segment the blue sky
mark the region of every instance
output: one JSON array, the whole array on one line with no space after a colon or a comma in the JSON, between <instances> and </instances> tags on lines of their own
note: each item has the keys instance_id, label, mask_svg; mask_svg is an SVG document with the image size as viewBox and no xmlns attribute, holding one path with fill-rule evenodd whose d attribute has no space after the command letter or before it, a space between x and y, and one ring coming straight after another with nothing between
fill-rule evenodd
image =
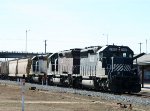
<instances>
[{"instance_id":1,"label":"blue sky","mask_svg":"<svg viewBox=\"0 0 150 111\"><path fill-rule=\"evenodd\" d=\"M146 38L148 42L148 51L150 54L150 13L149 15L150 7L150 0L0 0L0 50L7 51L25 51L26 45L26 30L30 30L27 34L27 51L32 52L44 52L44 40L47 40L47 52L55 52L68 49L75 48L82 48L88 46L102 45L106 45L107 41L106 35L108 34L108 44L126 45L132 48L136 54L140 52L139 47L140 47L139 42L142 42L142 52L146 52Z\"/></svg>"}]
</instances>

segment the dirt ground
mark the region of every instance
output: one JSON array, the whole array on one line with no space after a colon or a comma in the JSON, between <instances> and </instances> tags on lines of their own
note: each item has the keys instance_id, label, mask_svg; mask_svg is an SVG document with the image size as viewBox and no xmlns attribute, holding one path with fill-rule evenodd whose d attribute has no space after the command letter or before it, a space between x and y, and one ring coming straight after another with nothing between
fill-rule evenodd
<instances>
[{"instance_id":1,"label":"dirt ground","mask_svg":"<svg viewBox=\"0 0 150 111\"><path fill-rule=\"evenodd\" d=\"M64 93L53 92L34 90L25 90L25 94L24 92L25 98L25 103L24 107L25 111L132 111L146 111L150 110L149 107L139 106L132 105L132 107L129 107L129 105L127 105L127 108L121 108L120 105L117 105L117 102L111 101L102 100L99 98L87 96L80 95L76 94ZM0 84L0 111L22 111L22 102L21 100L22 96L21 89L19 86L15 86L5 85Z\"/></svg>"}]
</instances>

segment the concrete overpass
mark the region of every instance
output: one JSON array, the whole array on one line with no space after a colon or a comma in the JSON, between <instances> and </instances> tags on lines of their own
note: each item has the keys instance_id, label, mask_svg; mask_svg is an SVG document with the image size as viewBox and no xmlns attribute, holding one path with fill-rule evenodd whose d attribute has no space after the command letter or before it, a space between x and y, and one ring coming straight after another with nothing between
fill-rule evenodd
<instances>
[{"instance_id":1,"label":"concrete overpass","mask_svg":"<svg viewBox=\"0 0 150 111\"><path fill-rule=\"evenodd\" d=\"M28 57L32 57L38 55L45 55L45 53L37 53L31 52L33 53L25 52L16 52L12 51L12 52L5 51L1 51L0 54L0 58L19 58ZM52 53L48 53L46 54L50 54Z\"/></svg>"}]
</instances>

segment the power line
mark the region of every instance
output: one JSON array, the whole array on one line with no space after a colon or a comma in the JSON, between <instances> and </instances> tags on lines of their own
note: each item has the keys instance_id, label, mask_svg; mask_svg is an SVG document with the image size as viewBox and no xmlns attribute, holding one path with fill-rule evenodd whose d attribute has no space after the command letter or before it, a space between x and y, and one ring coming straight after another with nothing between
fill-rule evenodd
<instances>
[{"instance_id":1,"label":"power line","mask_svg":"<svg viewBox=\"0 0 150 111\"><path fill-rule=\"evenodd\" d=\"M2 41L24 41L24 39L12 39L7 38L3 39L0 39Z\"/></svg>"}]
</instances>

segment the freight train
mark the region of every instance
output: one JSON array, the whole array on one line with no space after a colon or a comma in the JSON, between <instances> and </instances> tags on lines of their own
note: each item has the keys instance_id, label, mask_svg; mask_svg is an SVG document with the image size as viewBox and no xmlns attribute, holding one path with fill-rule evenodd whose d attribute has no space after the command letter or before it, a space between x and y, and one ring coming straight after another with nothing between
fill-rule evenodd
<instances>
[{"instance_id":1,"label":"freight train","mask_svg":"<svg viewBox=\"0 0 150 111\"><path fill-rule=\"evenodd\" d=\"M67 50L66 50L51 54L50 56L36 56L31 59L24 59L9 61L5 63L2 62L1 65L1 75L5 75L2 72L6 72L5 76L6 75L11 78L18 78L22 76L24 74L27 80L27 81L31 82L35 81L39 83L40 82L44 80L48 82L49 85L56 85L77 88L88 88L97 90L116 92L122 93L127 92L140 92L141 90L140 78L137 72L137 68L133 65L134 55L133 51L127 46L108 45L103 47L99 46L95 46L87 47L83 49L78 48ZM3 66L6 68L2 68Z\"/></svg>"},{"instance_id":2,"label":"freight train","mask_svg":"<svg viewBox=\"0 0 150 111\"><path fill-rule=\"evenodd\" d=\"M38 55L40 56L35 56L31 58L24 58L11 60L3 62L1 62L0 67L1 71L0 76L1 79L6 79L15 80L19 79L23 77L24 74L26 81L31 82L35 82L40 83L42 82L42 78L46 75L47 71L47 55Z\"/></svg>"}]
</instances>

